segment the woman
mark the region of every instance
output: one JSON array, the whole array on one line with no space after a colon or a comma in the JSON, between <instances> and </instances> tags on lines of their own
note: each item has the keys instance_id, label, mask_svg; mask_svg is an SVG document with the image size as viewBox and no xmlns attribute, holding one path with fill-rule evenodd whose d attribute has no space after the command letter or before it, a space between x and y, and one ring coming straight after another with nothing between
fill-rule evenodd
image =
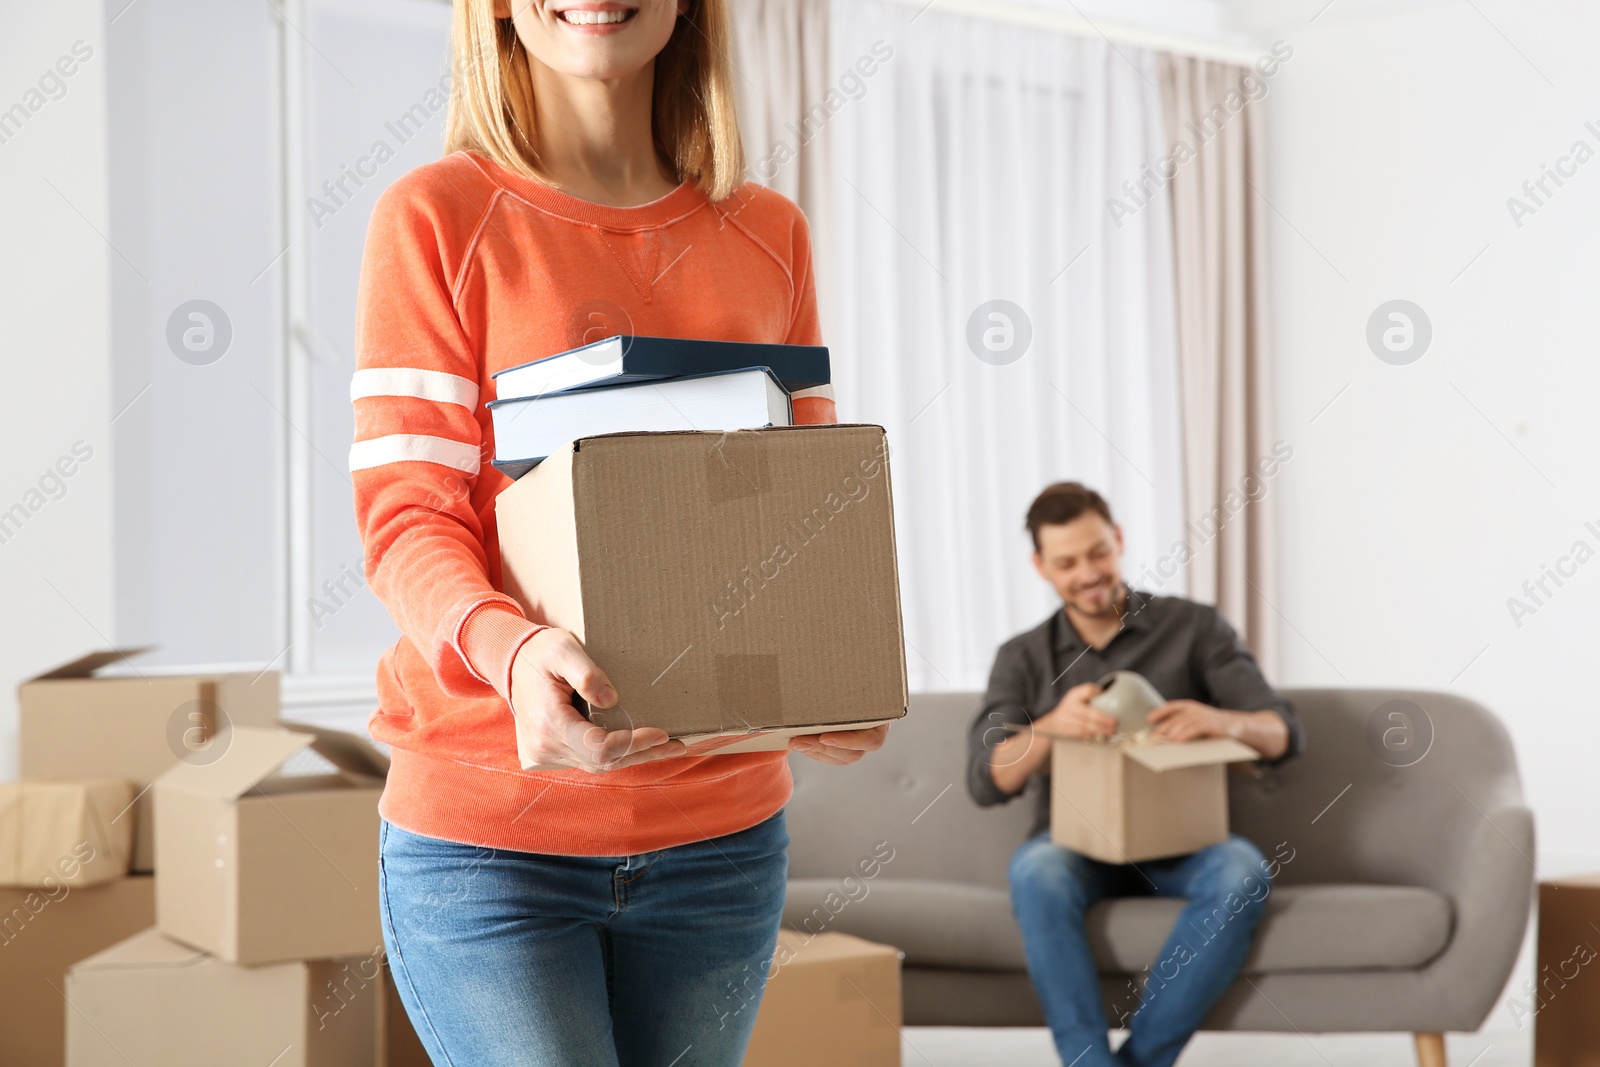
<instances>
[{"instance_id":1,"label":"woman","mask_svg":"<svg viewBox=\"0 0 1600 1067\"><path fill-rule=\"evenodd\" d=\"M774 947L787 872L783 810L792 786L783 752L692 756L658 729L603 731L574 710L572 693L609 708L619 696L571 633L532 622L501 592L492 498L510 483L490 466L490 374L615 333L812 344L820 342L807 228L797 208L776 194L747 183L733 109L724 0L528 0L455 0L455 77L444 158L404 176L379 199L370 224L359 299L352 470L368 580L403 633L381 660L372 734L392 747L393 766L383 798L380 888L386 950L405 1007L436 1065L734 1066L740 1063ZM800 738L792 746L821 761L844 765L881 746L886 728ZM797 422L833 422L833 402L827 389L795 396ZM541 762L571 769L537 774L519 770L515 734L520 730Z\"/></svg>"}]
</instances>

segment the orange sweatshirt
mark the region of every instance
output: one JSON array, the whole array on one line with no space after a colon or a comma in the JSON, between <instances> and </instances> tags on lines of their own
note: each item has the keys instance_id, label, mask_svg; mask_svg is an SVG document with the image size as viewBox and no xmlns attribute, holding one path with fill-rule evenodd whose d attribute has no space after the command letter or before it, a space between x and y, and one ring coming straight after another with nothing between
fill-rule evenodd
<instances>
[{"instance_id":1,"label":"orange sweatshirt","mask_svg":"<svg viewBox=\"0 0 1600 1067\"><path fill-rule=\"evenodd\" d=\"M621 209L581 201L463 151L404 175L378 199L369 226L360 285L352 395L356 427L350 462L368 584L388 609L403 635L380 659L371 734L392 747L392 767L379 809L386 819L410 832L488 847L567 855L631 855L746 829L785 805L793 787L783 752L693 756L657 761L596 776L581 770L530 773L519 770L509 698L510 662L535 627L502 590L493 498L512 482L492 467L492 373L617 333L773 343L820 344L808 231L801 212L782 196L751 183L716 204L688 184L649 204ZM795 394L794 413L799 423L834 422L831 387Z\"/></svg>"}]
</instances>

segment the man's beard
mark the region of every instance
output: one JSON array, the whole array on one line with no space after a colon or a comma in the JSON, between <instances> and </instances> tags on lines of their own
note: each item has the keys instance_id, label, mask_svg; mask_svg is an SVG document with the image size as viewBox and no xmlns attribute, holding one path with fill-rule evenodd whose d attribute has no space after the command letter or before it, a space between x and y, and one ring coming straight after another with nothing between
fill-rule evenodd
<instances>
[{"instance_id":1,"label":"man's beard","mask_svg":"<svg viewBox=\"0 0 1600 1067\"><path fill-rule=\"evenodd\" d=\"M1123 581L1119 579L1112 585L1106 606L1102 609L1092 610L1074 598L1068 598L1067 603L1077 614L1093 618L1101 618L1120 617L1119 606L1123 599L1127 587Z\"/></svg>"}]
</instances>

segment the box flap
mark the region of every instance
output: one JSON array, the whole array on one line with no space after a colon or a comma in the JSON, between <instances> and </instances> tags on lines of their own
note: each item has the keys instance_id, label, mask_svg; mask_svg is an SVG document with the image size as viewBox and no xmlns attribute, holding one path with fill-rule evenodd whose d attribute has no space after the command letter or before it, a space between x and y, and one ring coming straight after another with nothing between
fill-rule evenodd
<instances>
[{"instance_id":1,"label":"box flap","mask_svg":"<svg viewBox=\"0 0 1600 1067\"><path fill-rule=\"evenodd\" d=\"M1194 741L1123 746L1122 751L1130 759L1156 772L1183 768L1262 759L1261 754L1243 743L1229 738L1214 738Z\"/></svg>"},{"instance_id":2,"label":"box flap","mask_svg":"<svg viewBox=\"0 0 1600 1067\"><path fill-rule=\"evenodd\" d=\"M119 970L146 967L186 967L205 962L209 958L207 954L164 936L157 927L151 927L74 964L72 971Z\"/></svg>"},{"instance_id":3,"label":"box flap","mask_svg":"<svg viewBox=\"0 0 1600 1067\"><path fill-rule=\"evenodd\" d=\"M36 675L27 681L36 681L87 678L104 666L140 655L157 647L152 645L132 648L104 650L87 654L43 673Z\"/></svg>"},{"instance_id":4,"label":"box flap","mask_svg":"<svg viewBox=\"0 0 1600 1067\"><path fill-rule=\"evenodd\" d=\"M293 731L311 734L315 739L310 747L345 773L376 778L386 778L389 768L389 760L367 740L354 734L304 723L284 721L284 727Z\"/></svg>"},{"instance_id":5,"label":"box flap","mask_svg":"<svg viewBox=\"0 0 1600 1067\"><path fill-rule=\"evenodd\" d=\"M316 738L312 733L244 727L233 727L223 755L209 762L179 762L159 777L158 784L233 801L271 775L296 752L314 744Z\"/></svg>"}]
</instances>

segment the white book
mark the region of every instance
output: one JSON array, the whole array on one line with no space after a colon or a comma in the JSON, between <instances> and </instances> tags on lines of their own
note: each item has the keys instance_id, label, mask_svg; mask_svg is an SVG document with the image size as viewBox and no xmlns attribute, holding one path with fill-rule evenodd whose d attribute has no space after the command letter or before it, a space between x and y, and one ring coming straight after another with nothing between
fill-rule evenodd
<instances>
[{"instance_id":1,"label":"white book","mask_svg":"<svg viewBox=\"0 0 1600 1067\"><path fill-rule=\"evenodd\" d=\"M791 396L766 367L736 370L496 401L489 404L495 435L495 466L515 479L571 440L594 435L630 431L729 430L792 425Z\"/></svg>"}]
</instances>

